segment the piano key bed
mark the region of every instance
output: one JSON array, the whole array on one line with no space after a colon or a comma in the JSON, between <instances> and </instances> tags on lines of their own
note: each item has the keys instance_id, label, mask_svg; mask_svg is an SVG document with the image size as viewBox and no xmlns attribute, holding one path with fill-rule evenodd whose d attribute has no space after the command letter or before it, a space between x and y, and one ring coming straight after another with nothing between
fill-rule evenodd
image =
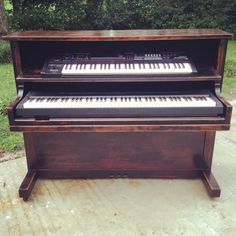
<instances>
[{"instance_id":1,"label":"piano key bed","mask_svg":"<svg viewBox=\"0 0 236 236\"><path fill-rule=\"evenodd\" d=\"M92 96L56 95L52 96L48 95L34 95L34 93L29 93L18 105L16 109L16 115L24 117L62 117L142 117L144 113L146 117L161 116L216 116L223 113L223 105L212 94L178 95L150 95L105 96Z\"/></svg>"}]
</instances>

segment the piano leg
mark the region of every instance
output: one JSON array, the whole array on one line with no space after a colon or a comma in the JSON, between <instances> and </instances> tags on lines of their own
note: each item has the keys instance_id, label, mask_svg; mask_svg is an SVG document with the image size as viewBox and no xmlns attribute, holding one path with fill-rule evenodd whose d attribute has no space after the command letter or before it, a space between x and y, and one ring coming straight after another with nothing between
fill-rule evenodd
<instances>
[{"instance_id":1,"label":"piano leg","mask_svg":"<svg viewBox=\"0 0 236 236\"><path fill-rule=\"evenodd\" d=\"M32 191L37 179L37 172L34 170L29 170L26 175L19 189L19 196L23 198L24 201L27 201L31 193L31 191Z\"/></svg>"},{"instance_id":2,"label":"piano leg","mask_svg":"<svg viewBox=\"0 0 236 236\"><path fill-rule=\"evenodd\" d=\"M217 182L214 176L211 171L202 171L202 177L203 183L204 183L208 193L210 197L220 197L221 190L220 187Z\"/></svg>"}]
</instances>

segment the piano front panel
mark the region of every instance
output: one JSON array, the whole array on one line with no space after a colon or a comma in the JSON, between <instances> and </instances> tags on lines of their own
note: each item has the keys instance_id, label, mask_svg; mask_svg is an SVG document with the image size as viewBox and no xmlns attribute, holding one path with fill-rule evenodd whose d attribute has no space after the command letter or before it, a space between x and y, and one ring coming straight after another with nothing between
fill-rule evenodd
<instances>
[{"instance_id":1,"label":"piano front panel","mask_svg":"<svg viewBox=\"0 0 236 236\"><path fill-rule=\"evenodd\" d=\"M45 133L25 134L28 140L30 138L31 145L30 149L35 150L30 155L36 155L31 158L37 163L37 169L45 169L49 171L56 170L60 171L67 170L67 172L80 171L82 176L87 171L94 177L99 177L95 174L104 172L112 174L116 173L129 176L129 173L135 173L136 176L148 173L160 170L164 171L173 170L179 171L207 169L208 167L204 160L205 156L204 152L205 132L178 132L174 133L168 132L162 132L154 133L150 132L140 133L129 132L117 133L110 132L106 133L93 132L89 133L51 133L47 132Z\"/></svg>"}]
</instances>

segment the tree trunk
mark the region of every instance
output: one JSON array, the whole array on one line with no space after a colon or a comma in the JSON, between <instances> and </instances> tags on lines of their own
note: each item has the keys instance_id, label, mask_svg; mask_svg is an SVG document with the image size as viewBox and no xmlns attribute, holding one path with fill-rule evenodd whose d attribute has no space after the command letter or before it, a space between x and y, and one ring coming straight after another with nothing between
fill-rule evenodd
<instances>
[{"instance_id":1,"label":"tree trunk","mask_svg":"<svg viewBox=\"0 0 236 236\"><path fill-rule=\"evenodd\" d=\"M6 34L8 30L7 20L4 7L4 4L3 0L0 0L0 35Z\"/></svg>"}]
</instances>

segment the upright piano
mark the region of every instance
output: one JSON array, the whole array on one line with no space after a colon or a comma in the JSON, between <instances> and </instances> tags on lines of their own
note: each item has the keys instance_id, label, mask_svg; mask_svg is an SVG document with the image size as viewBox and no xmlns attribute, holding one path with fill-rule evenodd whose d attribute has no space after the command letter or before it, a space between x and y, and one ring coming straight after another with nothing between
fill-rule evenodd
<instances>
[{"instance_id":1,"label":"upright piano","mask_svg":"<svg viewBox=\"0 0 236 236\"><path fill-rule=\"evenodd\" d=\"M37 178L202 178L210 197L220 197L220 188L211 171L216 130L229 130L232 107L221 95L225 60L228 39L232 39L232 34L216 29L179 29L177 30L112 30L90 31L31 31L15 32L4 37L11 45L17 93L17 98L8 108L10 131L23 131L28 171L19 189L19 195L26 201L29 197Z\"/></svg>"}]
</instances>

